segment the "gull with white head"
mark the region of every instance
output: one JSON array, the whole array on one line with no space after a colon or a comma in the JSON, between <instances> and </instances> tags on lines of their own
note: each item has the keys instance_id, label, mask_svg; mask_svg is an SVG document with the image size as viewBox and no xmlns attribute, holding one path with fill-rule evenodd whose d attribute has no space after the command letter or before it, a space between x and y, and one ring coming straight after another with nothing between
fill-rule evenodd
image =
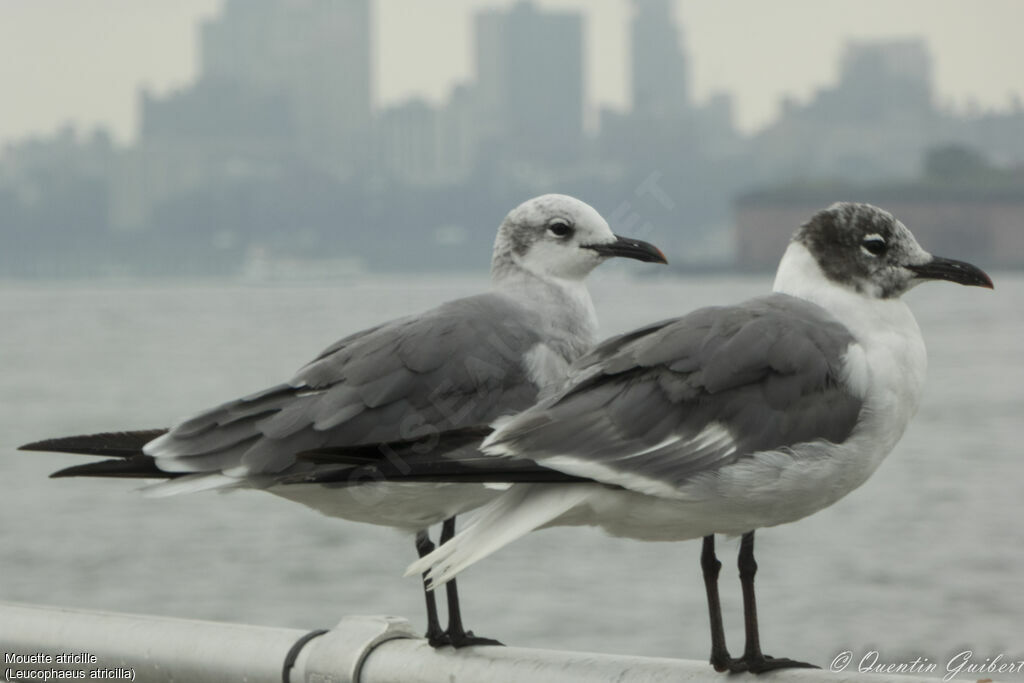
<instances>
[{"instance_id":1,"label":"gull with white head","mask_svg":"<svg viewBox=\"0 0 1024 683\"><path fill-rule=\"evenodd\" d=\"M562 379L567 367L594 344L597 321L584 279L599 263L616 256L665 264L664 256L653 244L614 235L605 220L591 206L570 196L550 194L531 199L510 212L499 228L493 255L491 292L447 302L427 312L397 319L350 335L331 346L287 382L199 413L165 430L108 433L52 439L22 446L23 450L54 451L113 456L111 460L69 468L52 475L158 478L167 480L148 488L152 495L169 495L211 489L262 488L333 516L414 531L418 553L425 556L433 547L425 529L443 521L442 542L454 535L454 516L489 501L498 491L481 483L389 483L370 478L296 487L275 485L283 478L315 474L319 466L296 458L303 451L341 446L358 449L361 464L393 463L393 452L377 444L398 441L421 441L445 431L485 423L531 406L543 388ZM432 593L427 593L428 637L432 645L495 642L474 636L463 628L455 589L448 591L449 629L441 630Z\"/></svg>"}]
</instances>

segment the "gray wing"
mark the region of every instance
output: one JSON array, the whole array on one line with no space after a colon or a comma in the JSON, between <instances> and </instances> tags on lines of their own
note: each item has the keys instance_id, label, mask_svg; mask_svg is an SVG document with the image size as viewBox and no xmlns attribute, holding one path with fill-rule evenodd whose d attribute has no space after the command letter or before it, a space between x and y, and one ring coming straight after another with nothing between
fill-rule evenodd
<instances>
[{"instance_id":1,"label":"gray wing","mask_svg":"<svg viewBox=\"0 0 1024 683\"><path fill-rule=\"evenodd\" d=\"M488 422L500 416L520 411L535 402L537 391L521 362L522 356L540 341L534 314L507 298L493 293L453 301L420 315L400 319L345 337L300 370L290 382L213 408L181 423L144 449L167 472L223 472L236 476L282 472L296 463L296 453L318 448L423 439L444 430Z\"/></svg>"},{"instance_id":2,"label":"gray wing","mask_svg":"<svg viewBox=\"0 0 1024 683\"><path fill-rule=\"evenodd\" d=\"M634 488L651 483L676 488L698 473L710 471L756 452L782 448L816 440L843 442L853 429L862 404L862 399L843 386L845 352L855 341L846 328L818 306L779 293L738 306L701 309L681 318L662 322L604 342L575 364L573 378L561 391L503 425L485 444L488 453L522 456L570 474Z\"/></svg>"}]
</instances>

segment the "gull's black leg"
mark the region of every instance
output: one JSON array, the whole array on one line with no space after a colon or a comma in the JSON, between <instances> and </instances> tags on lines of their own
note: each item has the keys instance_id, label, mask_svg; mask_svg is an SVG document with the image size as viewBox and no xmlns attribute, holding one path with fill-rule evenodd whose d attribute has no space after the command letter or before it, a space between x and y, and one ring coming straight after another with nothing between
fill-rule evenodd
<instances>
[{"instance_id":1,"label":"gull's black leg","mask_svg":"<svg viewBox=\"0 0 1024 683\"><path fill-rule=\"evenodd\" d=\"M424 589L428 626L424 637L432 647L439 647L448 644L447 636L440 626L435 596L433 592L427 589L426 576L424 572ZM435 545L431 542L427 530L418 531L415 538L416 551L421 559L435 549Z\"/></svg>"},{"instance_id":2,"label":"gull's black leg","mask_svg":"<svg viewBox=\"0 0 1024 683\"><path fill-rule=\"evenodd\" d=\"M738 660L732 660L729 670L734 671L748 671L755 674L785 668L819 668L811 664L784 658L774 658L763 654L760 647L758 622L754 589L754 578L758 567L754 557L754 531L743 534L738 559L738 564L744 604L744 618L746 642L743 657Z\"/></svg>"},{"instance_id":3,"label":"gull's black leg","mask_svg":"<svg viewBox=\"0 0 1024 683\"><path fill-rule=\"evenodd\" d=\"M730 670L732 660L727 650L723 626L718 588L718 580L721 564L715 554L715 540L713 534L704 537L701 558L701 564L706 589L710 623L712 647L711 651L710 662L716 671L723 672Z\"/></svg>"},{"instance_id":4,"label":"gull's black leg","mask_svg":"<svg viewBox=\"0 0 1024 683\"><path fill-rule=\"evenodd\" d=\"M465 631L462 621L456 580L452 579L446 585L448 616L449 620L446 635L446 641L454 647L459 648L472 645L503 645L499 641L492 639L475 636L471 631ZM441 545L449 541L455 534L455 517L453 516L443 522L440 540Z\"/></svg>"}]
</instances>

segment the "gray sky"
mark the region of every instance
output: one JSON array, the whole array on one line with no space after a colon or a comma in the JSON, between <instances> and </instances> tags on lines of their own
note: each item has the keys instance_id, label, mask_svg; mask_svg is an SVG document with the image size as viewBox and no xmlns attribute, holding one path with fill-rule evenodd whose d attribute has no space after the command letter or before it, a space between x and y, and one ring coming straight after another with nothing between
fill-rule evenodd
<instances>
[{"instance_id":1,"label":"gray sky","mask_svg":"<svg viewBox=\"0 0 1024 683\"><path fill-rule=\"evenodd\" d=\"M983 107L1006 108L1012 92L1024 97L1024 41L1019 39L1024 20L1023 0L679 0L676 12L685 32L695 96L700 100L721 89L735 94L739 124L748 131L773 119L780 95L791 94L803 99L835 77L837 60L846 39L925 36L935 61L935 84L942 100L965 108L970 98ZM195 21L216 13L221 0L0 0L0 91L3 103L0 119L0 141L51 131L67 120L86 127L108 125L122 143L134 137L136 87L145 83L159 93L187 83L196 71ZM470 12L476 7L509 5L511 0L377 0L377 102L387 104L418 94L439 102L453 83L470 77ZM540 6L589 9L587 89L590 106L626 104L628 3L624 0L537 0Z\"/></svg>"}]
</instances>

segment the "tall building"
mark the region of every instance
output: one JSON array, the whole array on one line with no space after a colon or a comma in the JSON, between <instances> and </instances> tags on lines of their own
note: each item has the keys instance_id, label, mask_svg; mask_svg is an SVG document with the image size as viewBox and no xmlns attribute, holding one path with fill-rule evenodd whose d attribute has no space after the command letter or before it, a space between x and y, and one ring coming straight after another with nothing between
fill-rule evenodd
<instances>
[{"instance_id":1,"label":"tall building","mask_svg":"<svg viewBox=\"0 0 1024 683\"><path fill-rule=\"evenodd\" d=\"M579 13L539 11L531 2L523 1L506 10L487 8L474 16L474 39L479 122L484 139L522 161L555 164L574 161L579 156L583 137L583 51L582 18Z\"/></svg>"},{"instance_id":2,"label":"tall building","mask_svg":"<svg viewBox=\"0 0 1024 683\"><path fill-rule=\"evenodd\" d=\"M913 119L933 114L931 60L925 42L919 39L889 41L851 42L846 45L841 61L839 82L834 89L823 91L819 96L819 105L826 116L869 121L874 121L898 118Z\"/></svg>"},{"instance_id":3,"label":"tall building","mask_svg":"<svg viewBox=\"0 0 1024 683\"><path fill-rule=\"evenodd\" d=\"M703 102L696 102L690 92L690 59L684 47L683 34L674 16L675 0L632 0L632 17L629 27L629 44L632 106L628 111L618 112L609 109L601 113L599 146L603 156L627 167L642 168L649 166L651 159L664 159L664 149L674 149L674 163L681 169L688 165L688 173L707 165L708 161L735 157L738 145L738 135L734 125L731 96L716 92Z\"/></svg>"},{"instance_id":4,"label":"tall building","mask_svg":"<svg viewBox=\"0 0 1024 683\"><path fill-rule=\"evenodd\" d=\"M439 125L441 164L443 176L452 181L467 181L477 161L477 152L480 133L476 118L476 109L475 88L470 85L461 84L453 88L441 113Z\"/></svg>"},{"instance_id":5,"label":"tall building","mask_svg":"<svg viewBox=\"0 0 1024 683\"><path fill-rule=\"evenodd\" d=\"M140 139L138 145L124 154L112 184L112 224L126 230L148 225L161 203L222 183L283 174L283 169L306 165L340 179L366 169L371 155L371 75L370 0L225 0L221 14L199 25L200 74L196 82L180 90L157 96L142 90L139 94Z\"/></svg>"},{"instance_id":6,"label":"tall building","mask_svg":"<svg viewBox=\"0 0 1024 683\"><path fill-rule=\"evenodd\" d=\"M382 110L376 120L374 161L377 167L391 179L410 184L428 185L440 181L440 150L439 115L437 110L423 99L413 99L404 103Z\"/></svg>"},{"instance_id":7,"label":"tall building","mask_svg":"<svg viewBox=\"0 0 1024 683\"><path fill-rule=\"evenodd\" d=\"M680 34L672 15L673 0L633 0L633 16L630 29L631 47L631 86L633 113L645 118L678 118L690 107L688 62L681 42Z\"/></svg>"},{"instance_id":8,"label":"tall building","mask_svg":"<svg viewBox=\"0 0 1024 683\"><path fill-rule=\"evenodd\" d=\"M895 177L908 178L915 172L923 151L931 145L955 141L934 104L931 77L931 60L924 39L849 42L844 48L837 83L818 89L807 103L786 102L778 120L754 136L750 143L752 164L761 178L789 177L794 178L839 177L864 181Z\"/></svg>"},{"instance_id":9,"label":"tall building","mask_svg":"<svg viewBox=\"0 0 1024 683\"><path fill-rule=\"evenodd\" d=\"M227 0L221 15L204 23L201 28L200 46L201 80L236 82L267 92L284 94L289 104L302 153L319 162L323 167L343 177L368 159L372 101L372 53L370 0Z\"/></svg>"}]
</instances>

